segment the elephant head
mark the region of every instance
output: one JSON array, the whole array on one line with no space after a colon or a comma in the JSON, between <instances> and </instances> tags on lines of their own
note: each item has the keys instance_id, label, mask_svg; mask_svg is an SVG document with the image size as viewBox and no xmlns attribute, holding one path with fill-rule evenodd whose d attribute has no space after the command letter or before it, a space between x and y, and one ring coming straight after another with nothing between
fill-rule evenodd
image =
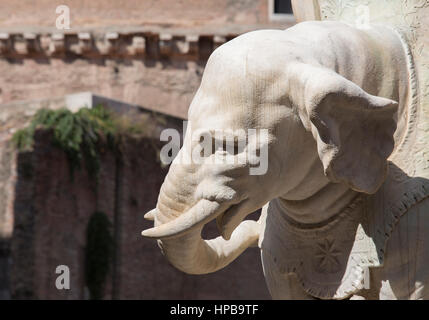
<instances>
[{"instance_id":1,"label":"elephant head","mask_svg":"<svg viewBox=\"0 0 429 320\"><path fill-rule=\"evenodd\" d=\"M374 193L385 180L388 157L394 148L395 116L398 105L394 100L369 94L353 82L306 53L306 48L299 45L300 39L294 40L293 32L271 30L252 32L241 36L216 49L209 59L199 88L191 104L188 117L195 135L188 131L182 148L171 166L161 189L156 208L145 216L155 220L155 228L143 231L143 236L158 239L163 252L172 264L186 273L199 274L213 272L227 265L248 247L256 243L260 233L260 223L242 219L272 199L280 197L289 200L304 200L328 185L359 192ZM217 139L213 132L224 132L223 140L234 141L234 148L227 150L221 147L202 155L199 162L192 161L192 154L199 154L207 136ZM211 240L202 240L201 233L204 225L215 218L222 236ZM256 154L267 152L266 172L262 174L251 174L251 169L258 165ZM265 130L266 135L248 135L248 129ZM244 141L240 149L240 141Z\"/></svg>"}]
</instances>

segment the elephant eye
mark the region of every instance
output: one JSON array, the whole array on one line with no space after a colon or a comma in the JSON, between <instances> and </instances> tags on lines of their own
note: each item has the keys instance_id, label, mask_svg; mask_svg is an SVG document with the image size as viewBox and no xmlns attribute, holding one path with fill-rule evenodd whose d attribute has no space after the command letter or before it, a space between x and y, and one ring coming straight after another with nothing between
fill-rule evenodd
<instances>
[{"instance_id":1,"label":"elephant eye","mask_svg":"<svg viewBox=\"0 0 429 320\"><path fill-rule=\"evenodd\" d=\"M215 153L216 151L216 147L215 138L210 135L211 134L205 133L201 134L199 139L199 143L201 147L200 156L203 157L207 157Z\"/></svg>"},{"instance_id":2,"label":"elephant eye","mask_svg":"<svg viewBox=\"0 0 429 320\"><path fill-rule=\"evenodd\" d=\"M240 136L232 134L226 133L222 133L210 131L205 131L207 132L200 133L199 137L197 141L201 149L200 154L201 157L207 157L216 153L217 152L232 155L237 155L241 153L245 150L246 144L246 136L240 135Z\"/></svg>"},{"instance_id":3,"label":"elephant eye","mask_svg":"<svg viewBox=\"0 0 429 320\"><path fill-rule=\"evenodd\" d=\"M226 152L232 155L237 155L243 151L245 147L245 141L240 140L237 136L229 137L224 136L222 139L214 139L214 144L216 145L216 149L219 150Z\"/></svg>"}]
</instances>

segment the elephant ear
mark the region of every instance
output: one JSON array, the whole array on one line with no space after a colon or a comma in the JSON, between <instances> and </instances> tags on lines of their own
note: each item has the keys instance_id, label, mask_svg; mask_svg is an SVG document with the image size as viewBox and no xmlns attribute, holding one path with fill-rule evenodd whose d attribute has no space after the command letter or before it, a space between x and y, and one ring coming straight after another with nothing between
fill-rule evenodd
<instances>
[{"instance_id":1,"label":"elephant ear","mask_svg":"<svg viewBox=\"0 0 429 320\"><path fill-rule=\"evenodd\" d=\"M317 142L318 153L323 165L326 176L333 182L344 182L354 190L371 194L376 192L386 178L387 172L387 160L394 148L394 133L396 129L396 114L398 107L398 103L392 100L368 94L353 82L328 69L303 65L294 68L295 79L289 82L293 104L297 107L300 118L306 128L311 131Z\"/></svg>"}]
</instances>

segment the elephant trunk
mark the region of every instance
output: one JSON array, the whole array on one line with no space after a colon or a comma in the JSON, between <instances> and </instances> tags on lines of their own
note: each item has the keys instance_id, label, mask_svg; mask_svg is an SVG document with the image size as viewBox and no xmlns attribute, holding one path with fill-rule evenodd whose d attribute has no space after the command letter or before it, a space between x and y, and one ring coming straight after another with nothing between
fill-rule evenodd
<instances>
[{"instance_id":1,"label":"elephant trunk","mask_svg":"<svg viewBox=\"0 0 429 320\"><path fill-rule=\"evenodd\" d=\"M221 236L211 240L203 240L201 237L201 228L198 228L176 238L158 240L159 245L167 258L175 267L184 272L190 274L205 274L214 272L223 268L234 260L251 245L255 244L259 237L259 229L256 221L243 221L234 232L230 240L224 240Z\"/></svg>"},{"instance_id":2,"label":"elephant trunk","mask_svg":"<svg viewBox=\"0 0 429 320\"><path fill-rule=\"evenodd\" d=\"M230 263L249 247L256 244L259 238L260 224L254 221L243 221L233 232L230 239L226 240L220 237L210 240L202 240L201 233L204 225L225 211L226 205L204 199L200 200L193 204L189 203L191 198L192 183L184 185L180 177L186 177L192 179L192 173L179 165L172 165L161 190L156 208L144 217L154 217L156 227L142 232L143 236L159 239L158 243L163 253L175 268L189 274L205 274L217 271Z\"/></svg>"}]
</instances>

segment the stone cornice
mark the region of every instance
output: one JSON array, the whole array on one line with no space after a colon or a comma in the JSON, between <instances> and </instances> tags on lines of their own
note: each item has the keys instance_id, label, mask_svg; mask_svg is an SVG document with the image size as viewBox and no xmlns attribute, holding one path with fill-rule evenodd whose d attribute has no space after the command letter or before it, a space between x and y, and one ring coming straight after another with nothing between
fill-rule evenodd
<instances>
[{"instance_id":1,"label":"stone cornice","mask_svg":"<svg viewBox=\"0 0 429 320\"><path fill-rule=\"evenodd\" d=\"M65 56L87 57L133 57L146 56L154 58L170 57L207 58L214 49L239 34L188 34L169 32L155 32L147 31L122 33L113 31L97 32L54 32L50 33L38 32L14 32L0 32L0 58L34 58L38 57L61 58Z\"/></svg>"},{"instance_id":2,"label":"stone cornice","mask_svg":"<svg viewBox=\"0 0 429 320\"><path fill-rule=\"evenodd\" d=\"M88 58L93 57L117 57L130 58L144 56L153 58L172 57L178 58L183 57L187 59L198 58L206 59L214 49L235 37L246 32L261 29L284 29L293 25L294 20L281 25L267 24L248 25L238 24L215 26L196 26L191 28L154 25L140 26L114 26L94 28L74 28L70 30L58 30L54 28L44 27L0 28L0 58L33 58L37 57L54 58L61 58L67 56Z\"/></svg>"}]
</instances>

